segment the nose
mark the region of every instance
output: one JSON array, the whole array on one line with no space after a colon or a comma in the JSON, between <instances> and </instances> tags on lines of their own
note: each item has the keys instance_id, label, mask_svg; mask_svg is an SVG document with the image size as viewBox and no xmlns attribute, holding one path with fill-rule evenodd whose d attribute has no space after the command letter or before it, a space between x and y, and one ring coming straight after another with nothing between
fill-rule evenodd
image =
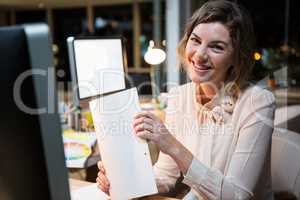
<instances>
[{"instance_id":1,"label":"nose","mask_svg":"<svg viewBox=\"0 0 300 200\"><path fill-rule=\"evenodd\" d=\"M201 61L206 61L208 58L207 49L204 45L200 45L196 50L195 54L197 58Z\"/></svg>"}]
</instances>

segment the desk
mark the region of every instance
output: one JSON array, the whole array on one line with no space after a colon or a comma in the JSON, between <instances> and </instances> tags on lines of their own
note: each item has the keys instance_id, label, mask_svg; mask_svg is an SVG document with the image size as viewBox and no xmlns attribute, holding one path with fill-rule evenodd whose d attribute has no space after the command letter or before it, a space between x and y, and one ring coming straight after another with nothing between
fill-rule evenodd
<instances>
[{"instance_id":1,"label":"desk","mask_svg":"<svg viewBox=\"0 0 300 200\"><path fill-rule=\"evenodd\" d=\"M82 187L87 186L93 183L89 182L73 179L69 179L70 189L70 190L74 190L79 189ZM146 197L135 199L136 200L178 200L178 199L166 197L161 196L157 195L153 195L153 196Z\"/></svg>"}]
</instances>

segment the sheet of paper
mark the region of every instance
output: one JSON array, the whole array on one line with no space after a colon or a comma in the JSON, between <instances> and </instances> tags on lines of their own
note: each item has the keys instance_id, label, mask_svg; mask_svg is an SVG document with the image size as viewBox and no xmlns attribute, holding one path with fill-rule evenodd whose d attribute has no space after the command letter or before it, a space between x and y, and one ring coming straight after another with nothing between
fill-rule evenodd
<instances>
[{"instance_id":1,"label":"sheet of paper","mask_svg":"<svg viewBox=\"0 0 300 200\"><path fill-rule=\"evenodd\" d=\"M72 191L71 192L71 199L74 200L106 200L110 199L108 195L107 195L99 189L97 188L97 184L91 184L91 185Z\"/></svg>"},{"instance_id":2,"label":"sheet of paper","mask_svg":"<svg viewBox=\"0 0 300 200\"><path fill-rule=\"evenodd\" d=\"M90 106L97 135L98 144L103 163L105 167L108 178L110 182L110 195L113 200L125 200L133 198L157 193L157 189L156 185L149 151L147 143L143 140L139 139L134 133L132 123L134 115L141 110L139 104L137 92L136 88L126 90L106 96L98 98L90 102Z\"/></svg>"}]
</instances>

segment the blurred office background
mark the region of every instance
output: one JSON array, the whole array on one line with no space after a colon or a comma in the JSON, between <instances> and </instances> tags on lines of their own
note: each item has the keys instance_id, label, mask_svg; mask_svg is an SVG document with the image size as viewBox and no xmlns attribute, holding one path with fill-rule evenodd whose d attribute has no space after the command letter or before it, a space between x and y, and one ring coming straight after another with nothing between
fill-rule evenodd
<instances>
[{"instance_id":1,"label":"blurred office background","mask_svg":"<svg viewBox=\"0 0 300 200\"><path fill-rule=\"evenodd\" d=\"M158 85L158 91L153 90L149 84L145 84L139 91L141 99L145 96L148 100L154 97L162 100L166 91L172 86L182 84L188 81L184 72L178 68L176 60L176 46L182 34L186 19L207 0L25 0L0 0L0 26L12 26L26 23L43 22L47 23L51 32L53 43L52 47L59 92L61 101L71 101L72 90L68 51L66 39L70 36L122 36L125 40L127 63L128 67L127 71L136 86L153 81ZM275 116L275 126L287 130L291 135L300 133L300 79L300 14L298 10L300 6L300 0L282 0L278 1L264 0L231 0L238 2L248 9L253 20L257 40L256 51L253 57L255 65L252 77L252 82L273 91L276 99L277 105ZM154 41L156 46L166 51L166 60L159 65L153 66L144 61L144 57L149 45L150 40ZM94 180L96 172L92 172L83 179ZM95 167L96 160L89 165ZM163 110L165 108L163 104L159 109ZM148 105L144 108L154 108ZM70 168L71 172L77 171ZM89 114L86 118L90 118Z\"/></svg>"},{"instance_id":2,"label":"blurred office background","mask_svg":"<svg viewBox=\"0 0 300 200\"><path fill-rule=\"evenodd\" d=\"M149 80L151 66L145 62L143 58L150 40L154 40L156 44L165 50L170 50L167 54L167 61L160 66L159 77L161 91L166 91L166 87L162 83L168 79L166 72L169 68L168 63L175 65L174 48L182 33L185 21L193 11L202 5L207 0L71 0L4 0L0 0L0 26L37 22L45 22L49 25L53 39L53 49L55 56L55 64L57 71L60 70L58 81L70 81L70 74L66 40L68 36L90 35L103 36L121 36L125 37L129 75L137 81ZM253 79L260 80L267 75L272 78L277 78L275 85L283 87L295 87L300 85L299 80L300 36L300 25L298 8L300 3L296 0L268 1L252 0L254 1L235 0L243 5L249 10L254 22L257 40L257 50L255 55L256 63ZM276 77L275 71L285 67L289 70L282 77ZM176 82L186 82L183 72L179 77L168 78ZM143 93L152 93L147 87Z\"/></svg>"},{"instance_id":3,"label":"blurred office background","mask_svg":"<svg viewBox=\"0 0 300 200\"><path fill-rule=\"evenodd\" d=\"M171 87L188 81L184 72L178 66L175 50L184 29L186 19L207 0L25 0L0 0L0 26L9 26L27 23L42 22L47 23L50 29L53 42L52 49L54 53L54 59L59 91L64 95L59 95L62 101L71 101L72 88L68 52L66 39L70 36L122 36L125 40L128 74L138 88L140 96L159 99ZM253 19L257 41L256 51L252 58L256 60L252 77L253 83L258 84L273 91L278 105L277 114L275 120L276 124L299 133L300 128L297 124L300 116L300 16L298 10L300 4L298 0L265 1L257 0L232 0L241 4L248 9ZM152 66L145 61L144 56L151 40L155 41L155 46L163 49L166 53L166 60L158 66ZM157 85L156 89L151 88L151 81Z\"/></svg>"}]
</instances>

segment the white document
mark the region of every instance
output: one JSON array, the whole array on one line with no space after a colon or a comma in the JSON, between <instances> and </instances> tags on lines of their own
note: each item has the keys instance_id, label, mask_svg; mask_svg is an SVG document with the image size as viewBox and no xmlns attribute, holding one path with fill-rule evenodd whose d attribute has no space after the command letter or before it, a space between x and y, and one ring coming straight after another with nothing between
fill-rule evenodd
<instances>
[{"instance_id":1,"label":"white document","mask_svg":"<svg viewBox=\"0 0 300 200\"><path fill-rule=\"evenodd\" d=\"M137 92L136 88L126 90L106 96L98 98L90 102L90 107L97 135L98 144L101 156L106 172L108 178L110 182L110 195L112 200L125 200L157 193L157 189L149 151L147 143L143 140L139 139L134 133L132 124L134 115L141 110L139 104Z\"/></svg>"},{"instance_id":2,"label":"white document","mask_svg":"<svg viewBox=\"0 0 300 200\"><path fill-rule=\"evenodd\" d=\"M72 191L71 192L71 199L74 200L106 200L110 199L108 195L107 195L103 192L97 187L97 184L91 184L91 185Z\"/></svg>"}]
</instances>

